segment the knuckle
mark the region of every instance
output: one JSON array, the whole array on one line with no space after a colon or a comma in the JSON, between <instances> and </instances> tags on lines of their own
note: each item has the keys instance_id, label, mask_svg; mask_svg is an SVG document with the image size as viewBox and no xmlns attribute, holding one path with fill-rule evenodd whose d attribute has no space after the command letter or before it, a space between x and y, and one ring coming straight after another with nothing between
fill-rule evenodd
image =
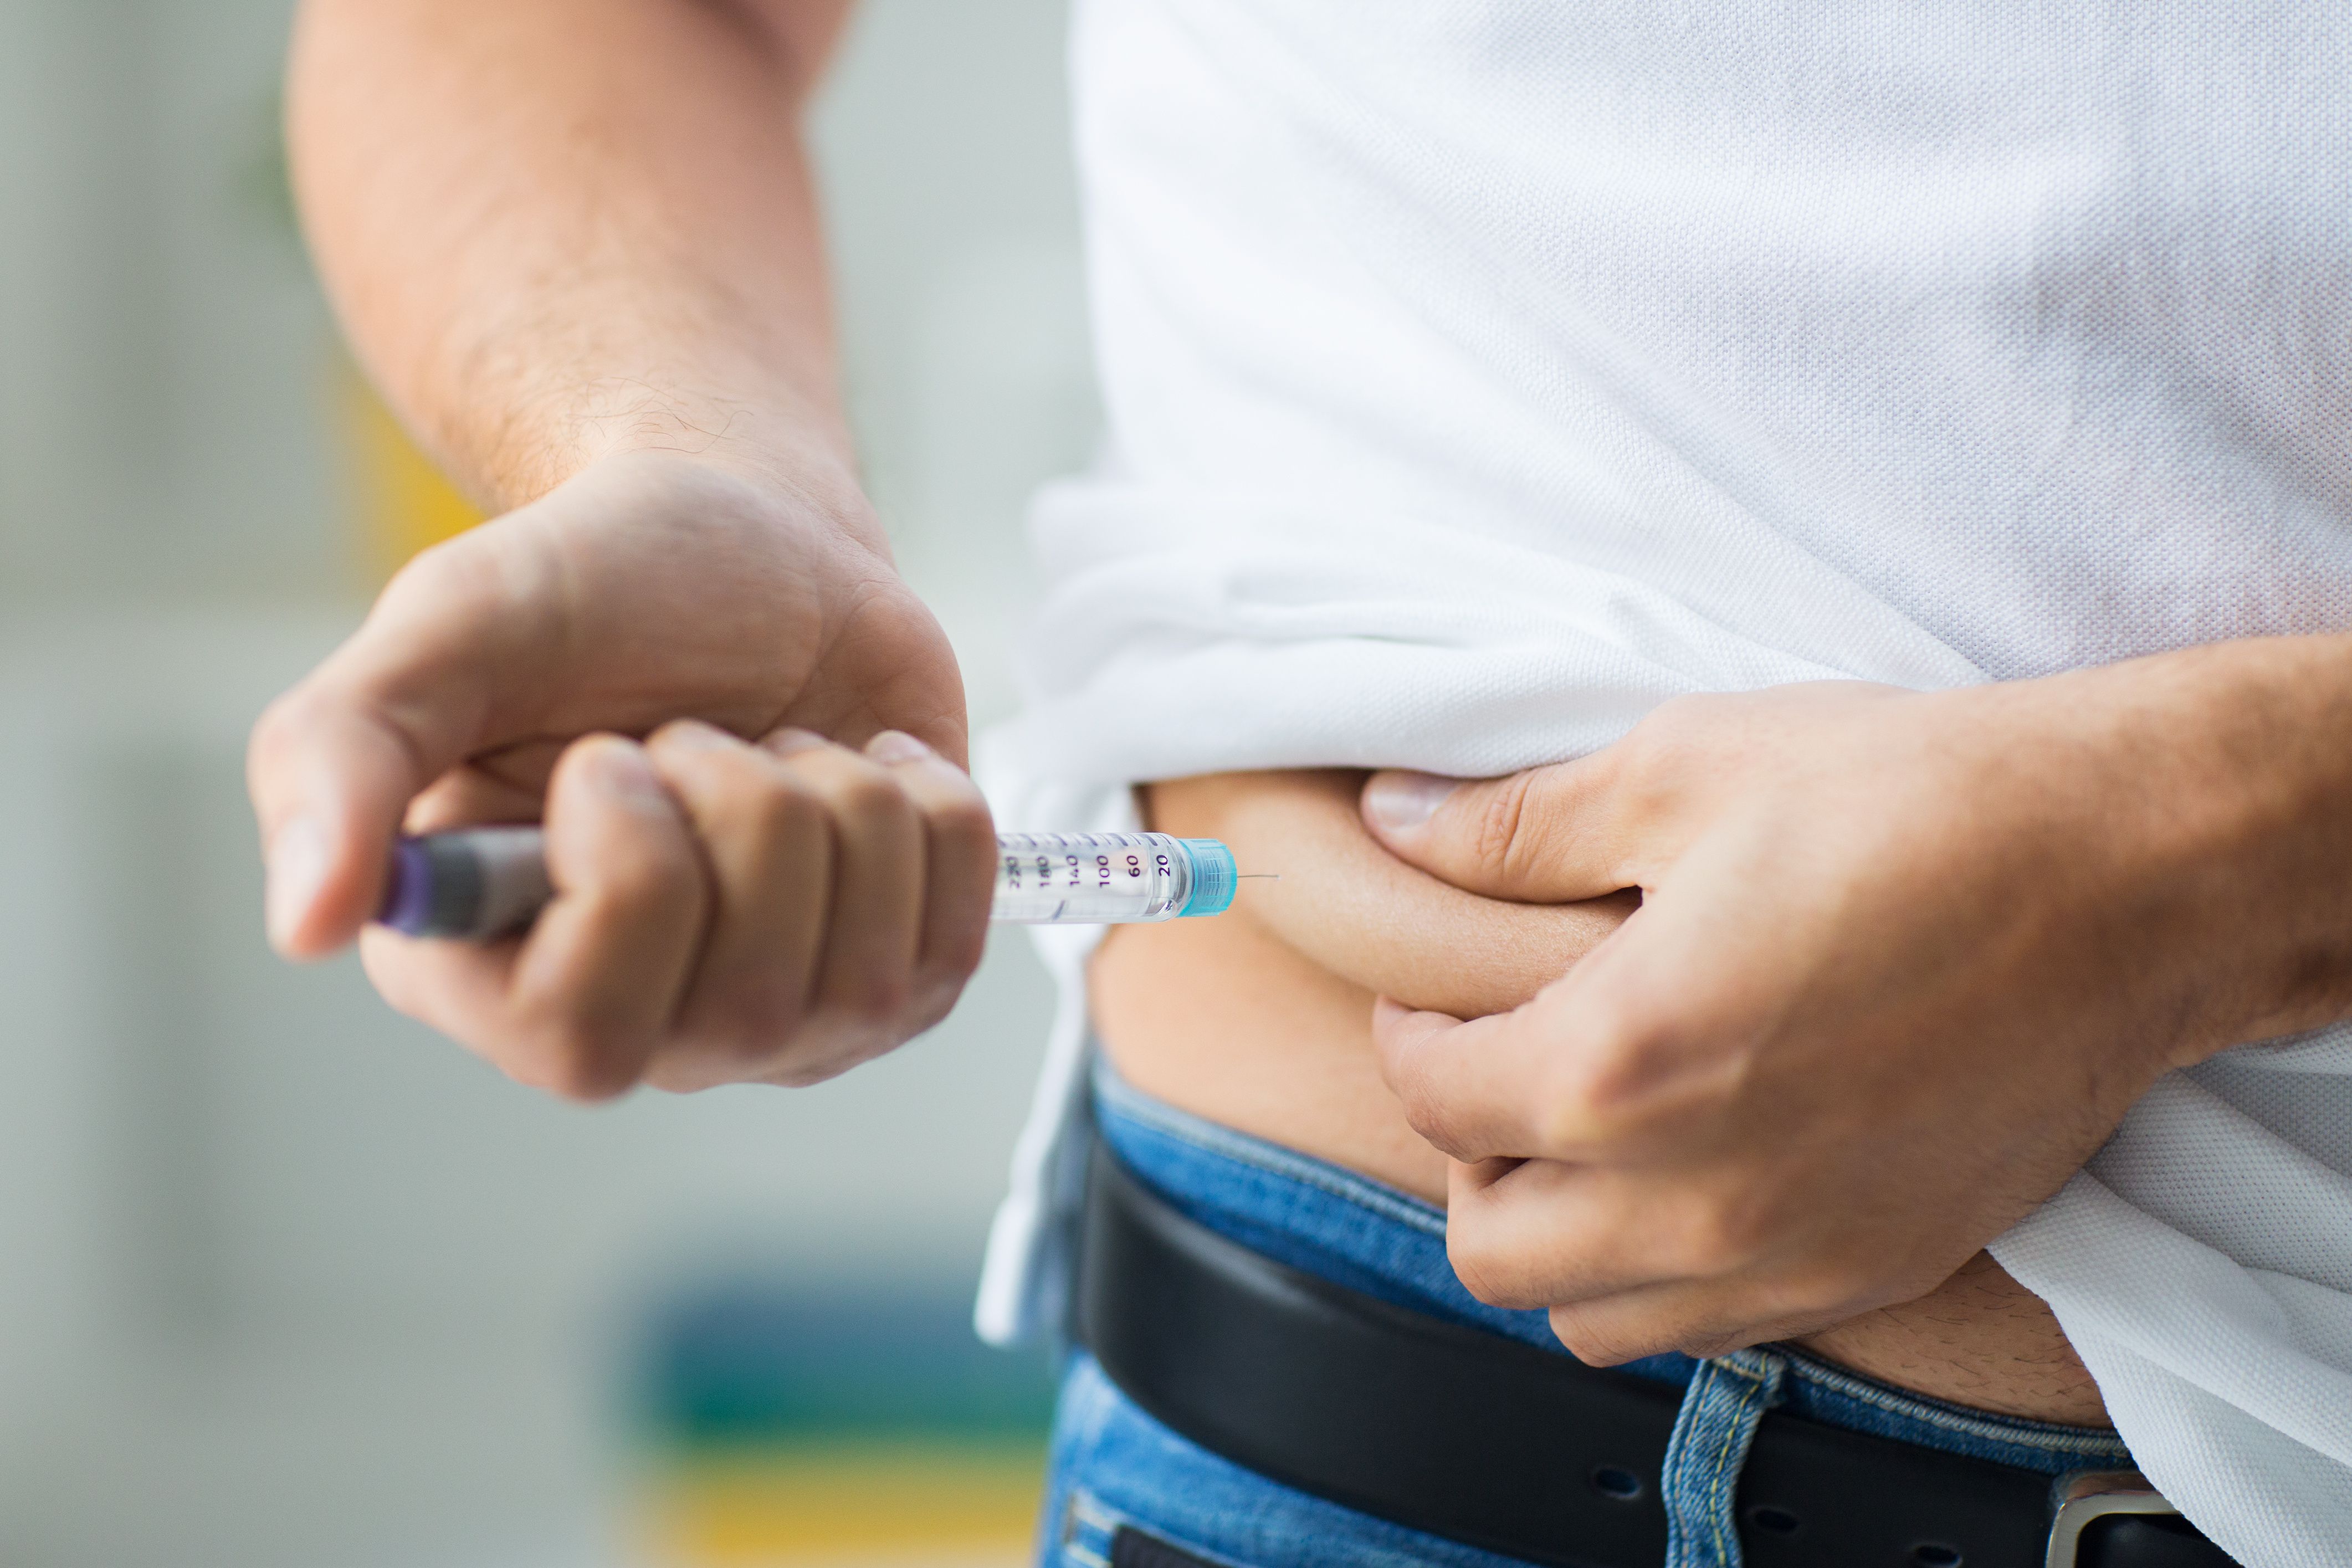
<instances>
[{"instance_id":1,"label":"knuckle","mask_svg":"<svg viewBox=\"0 0 2352 1568\"><path fill-rule=\"evenodd\" d=\"M547 1029L525 1049L500 1058L499 1067L515 1081L575 1103L594 1103L617 1098L635 1084L637 1075L588 1029L574 1026Z\"/></svg>"},{"instance_id":2,"label":"knuckle","mask_svg":"<svg viewBox=\"0 0 2352 1568\"><path fill-rule=\"evenodd\" d=\"M987 935L984 928L976 924L967 929L960 928L940 941L932 966L940 974L940 983L948 989L952 999L977 971L985 956Z\"/></svg>"},{"instance_id":3,"label":"knuckle","mask_svg":"<svg viewBox=\"0 0 2352 1568\"><path fill-rule=\"evenodd\" d=\"M1449 1226L1447 1240L1448 1259L1465 1289L1484 1304L1504 1309L1528 1309L1546 1305L1534 1293L1522 1260L1476 1227L1456 1225Z\"/></svg>"},{"instance_id":4,"label":"knuckle","mask_svg":"<svg viewBox=\"0 0 2352 1568\"><path fill-rule=\"evenodd\" d=\"M710 748L665 748L658 735L649 746L666 772L677 780L690 792L699 811L728 820L758 819L764 816L771 799L780 791L780 782L761 766L750 752Z\"/></svg>"},{"instance_id":5,"label":"knuckle","mask_svg":"<svg viewBox=\"0 0 2352 1568\"><path fill-rule=\"evenodd\" d=\"M1612 1141L1617 1130L1615 1122L1593 1096L1588 1075L1576 1064L1564 1064L1555 1068L1543 1087L1529 1120L1537 1152L1554 1154Z\"/></svg>"},{"instance_id":6,"label":"knuckle","mask_svg":"<svg viewBox=\"0 0 2352 1568\"><path fill-rule=\"evenodd\" d=\"M877 973L849 981L843 998L843 1009L854 1018L871 1026L893 1025L902 1021L911 1009L914 1002L914 987L911 976L891 973Z\"/></svg>"},{"instance_id":7,"label":"knuckle","mask_svg":"<svg viewBox=\"0 0 2352 1568\"><path fill-rule=\"evenodd\" d=\"M782 983L750 987L715 1016L698 1021L695 1032L710 1053L733 1063L752 1065L791 1047L807 1019L798 990Z\"/></svg>"},{"instance_id":8,"label":"knuckle","mask_svg":"<svg viewBox=\"0 0 2352 1568\"><path fill-rule=\"evenodd\" d=\"M675 860L667 856L646 853L614 855L600 869L604 886L587 895L594 901L594 918L612 924L634 923L633 912L650 911L684 918L698 905L696 889L697 867L690 861Z\"/></svg>"},{"instance_id":9,"label":"knuckle","mask_svg":"<svg viewBox=\"0 0 2352 1568\"><path fill-rule=\"evenodd\" d=\"M667 772L696 781L713 776L731 763L741 760L738 747L709 742L709 731L718 728L692 719L679 718L661 723L643 738L642 747Z\"/></svg>"},{"instance_id":10,"label":"knuckle","mask_svg":"<svg viewBox=\"0 0 2352 1568\"><path fill-rule=\"evenodd\" d=\"M676 724L656 732L646 747L665 777L678 790L693 818L761 832L781 819L814 815L815 804L802 785L749 745L721 746L698 742L679 743L674 737Z\"/></svg>"},{"instance_id":11,"label":"knuckle","mask_svg":"<svg viewBox=\"0 0 2352 1568\"><path fill-rule=\"evenodd\" d=\"M763 835L811 810L793 784L772 773L749 754L707 753L697 764L700 772L695 785L700 813L730 826Z\"/></svg>"},{"instance_id":12,"label":"knuckle","mask_svg":"<svg viewBox=\"0 0 2352 1568\"><path fill-rule=\"evenodd\" d=\"M618 1020L604 1018L567 993L541 993L520 998L503 1033L508 1043L489 1053L500 1069L516 1081L569 1100L591 1102L613 1099L633 1088L640 1076L646 1053L638 1049Z\"/></svg>"},{"instance_id":13,"label":"knuckle","mask_svg":"<svg viewBox=\"0 0 2352 1568\"><path fill-rule=\"evenodd\" d=\"M983 798L975 791L960 791L953 796L937 803L926 813L931 825L945 842L983 851L992 860L994 851L994 830L992 818Z\"/></svg>"},{"instance_id":14,"label":"knuckle","mask_svg":"<svg viewBox=\"0 0 2352 1568\"><path fill-rule=\"evenodd\" d=\"M1473 853L1479 864L1494 868L1509 877L1522 876L1535 853L1528 841L1534 831L1530 809L1531 774L1521 773L1498 781L1484 794L1470 828Z\"/></svg>"},{"instance_id":15,"label":"knuckle","mask_svg":"<svg viewBox=\"0 0 2352 1568\"><path fill-rule=\"evenodd\" d=\"M1595 1002L1602 1011L1574 1048L1559 1053L1545 1083L1535 1127L1547 1148L1559 1149L1596 1141L1604 1142L1632 1135L1644 1126L1650 1096L1670 1041L1662 1023L1617 1003Z\"/></svg>"},{"instance_id":16,"label":"knuckle","mask_svg":"<svg viewBox=\"0 0 2352 1568\"><path fill-rule=\"evenodd\" d=\"M1673 1223L1672 1250L1682 1272L1704 1277L1732 1271L1750 1261L1759 1251L1764 1228L1757 1205L1728 1194L1710 1194L1686 1204Z\"/></svg>"},{"instance_id":17,"label":"knuckle","mask_svg":"<svg viewBox=\"0 0 2352 1568\"><path fill-rule=\"evenodd\" d=\"M1449 1104L1437 1095L1427 1072L1416 1065L1402 1067L1391 1086L1402 1108L1409 1124L1423 1139L1442 1151L1453 1152L1462 1147L1461 1130Z\"/></svg>"},{"instance_id":18,"label":"knuckle","mask_svg":"<svg viewBox=\"0 0 2352 1568\"><path fill-rule=\"evenodd\" d=\"M761 1055L790 1046L807 1022L804 1000L797 986L780 984L764 989L753 998L740 1030L749 1050Z\"/></svg>"},{"instance_id":19,"label":"knuckle","mask_svg":"<svg viewBox=\"0 0 2352 1568\"><path fill-rule=\"evenodd\" d=\"M696 746L693 742L698 731L706 727L692 718L676 718L659 724L645 738L644 744L649 752L674 753L681 766L692 766L702 755L726 755L722 749Z\"/></svg>"},{"instance_id":20,"label":"knuckle","mask_svg":"<svg viewBox=\"0 0 2352 1568\"><path fill-rule=\"evenodd\" d=\"M961 991L960 986L934 984L918 988L906 1022L907 1038L911 1039L926 1033L941 1024L952 1011Z\"/></svg>"},{"instance_id":21,"label":"knuckle","mask_svg":"<svg viewBox=\"0 0 2352 1568\"><path fill-rule=\"evenodd\" d=\"M911 1033L918 1035L927 1032L943 1023L952 1012L961 997L961 985L942 988L919 1004L917 1026Z\"/></svg>"},{"instance_id":22,"label":"knuckle","mask_svg":"<svg viewBox=\"0 0 2352 1568\"><path fill-rule=\"evenodd\" d=\"M751 816L761 837L768 842L800 847L824 833L823 805L793 780L771 774L763 779L758 798L748 806L746 815Z\"/></svg>"},{"instance_id":23,"label":"knuckle","mask_svg":"<svg viewBox=\"0 0 2352 1568\"><path fill-rule=\"evenodd\" d=\"M1615 1365L1641 1354L1643 1347L1630 1344L1622 1335L1604 1328L1586 1313L1569 1307L1554 1307L1549 1315L1554 1335L1573 1356L1590 1365Z\"/></svg>"},{"instance_id":24,"label":"knuckle","mask_svg":"<svg viewBox=\"0 0 2352 1568\"><path fill-rule=\"evenodd\" d=\"M897 780L877 771L855 774L841 792L840 804L845 814L911 835L919 820L914 807Z\"/></svg>"},{"instance_id":25,"label":"knuckle","mask_svg":"<svg viewBox=\"0 0 2352 1568\"><path fill-rule=\"evenodd\" d=\"M1507 1305L1494 1278L1492 1268L1494 1260L1485 1247L1464 1234L1457 1221L1447 1234L1447 1250L1449 1261L1458 1279L1473 1297L1484 1304L1499 1307Z\"/></svg>"},{"instance_id":26,"label":"knuckle","mask_svg":"<svg viewBox=\"0 0 2352 1568\"><path fill-rule=\"evenodd\" d=\"M837 815L863 817L894 816L903 812L911 818L912 809L898 782L885 770L861 757L847 752L811 752L790 758L786 764L826 806Z\"/></svg>"},{"instance_id":27,"label":"knuckle","mask_svg":"<svg viewBox=\"0 0 2352 1568\"><path fill-rule=\"evenodd\" d=\"M1853 1318L1890 1300L1912 1299L1934 1286L1912 1289L1908 1297L1901 1288L1892 1288L1873 1260L1861 1258L1836 1258L1812 1260L1792 1269L1770 1287L1769 1305L1776 1317L1815 1326Z\"/></svg>"},{"instance_id":28,"label":"knuckle","mask_svg":"<svg viewBox=\"0 0 2352 1568\"><path fill-rule=\"evenodd\" d=\"M953 1009L978 966L985 949L984 933L956 931L927 948L912 979L910 1010L920 1020L919 1027L925 1030L940 1021Z\"/></svg>"},{"instance_id":29,"label":"knuckle","mask_svg":"<svg viewBox=\"0 0 2352 1568\"><path fill-rule=\"evenodd\" d=\"M1556 1064L1538 1085L1528 1123L1537 1153L1557 1154L1593 1141L1596 1130L1593 1117L1587 1100L1583 1076L1571 1063Z\"/></svg>"}]
</instances>

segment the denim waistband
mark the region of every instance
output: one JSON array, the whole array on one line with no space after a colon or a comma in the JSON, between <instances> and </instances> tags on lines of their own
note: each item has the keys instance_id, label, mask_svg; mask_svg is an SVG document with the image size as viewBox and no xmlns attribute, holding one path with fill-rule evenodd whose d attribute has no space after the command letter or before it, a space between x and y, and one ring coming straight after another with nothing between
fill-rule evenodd
<instances>
[{"instance_id":1,"label":"denim waistband","mask_svg":"<svg viewBox=\"0 0 2352 1568\"><path fill-rule=\"evenodd\" d=\"M1274 1259L1400 1306L1566 1355L1543 1311L1500 1309L1480 1302L1461 1285L1446 1258L1444 1211L1370 1178L1180 1110L1124 1083L1105 1063L1097 1071L1093 1105L1101 1136L1123 1163L1187 1216ZM1779 1408L1830 1425L2049 1474L2129 1465L2129 1450L2112 1429L2074 1427L1965 1408L1880 1384L1782 1346L1788 1370L1779 1391ZM1686 1388L1706 1363L1672 1353L1625 1363L1622 1371Z\"/></svg>"}]
</instances>

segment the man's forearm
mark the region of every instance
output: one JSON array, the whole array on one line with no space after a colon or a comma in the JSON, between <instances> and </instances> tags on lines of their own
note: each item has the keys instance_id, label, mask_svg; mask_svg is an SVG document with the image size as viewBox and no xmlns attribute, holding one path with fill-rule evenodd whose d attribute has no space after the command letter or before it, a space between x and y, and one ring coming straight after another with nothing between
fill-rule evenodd
<instances>
[{"instance_id":1,"label":"man's forearm","mask_svg":"<svg viewBox=\"0 0 2352 1568\"><path fill-rule=\"evenodd\" d=\"M846 9L845 0L731 5L674 0L310 0L298 25L289 79L289 135L297 189L313 249L356 350L399 411L466 489L499 510L535 498L603 454L643 446L705 452L808 489L855 489L838 403L821 244L800 116Z\"/></svg>"},{"instance_id":2,"label":"man's forearm","mask_svg":"<svg viewBox=\"0 0 2352 1568\"><path fill-rule=\"evenodd\" d=\"M2072 853L2111 860L2095 875L2134 863L2114 890L2119 931L2137 925L2140 951L2118 956L2117 984L2142 984L2172 994L2181 1028L2177 1066L2244 1041L2318 1026L2352 1013L2352 637L2245 638L2088 670L2011 689L2041 708L2049 756L2016 759L2021 770L2046 773L2052 789L2090 790L2077 820L2104 810L2116 836L2084 835ZM1963 700L2001 701L2001 688L1979 688Z\"/></svg>"}]
</instances>

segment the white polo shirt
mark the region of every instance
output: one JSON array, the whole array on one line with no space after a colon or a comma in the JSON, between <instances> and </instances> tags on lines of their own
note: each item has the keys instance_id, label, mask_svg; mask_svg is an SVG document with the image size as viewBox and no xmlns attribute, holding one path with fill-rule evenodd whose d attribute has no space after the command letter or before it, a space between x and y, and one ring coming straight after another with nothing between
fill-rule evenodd
<instances>
[{"instance_id":1,"label":"white polo shirt","mask_svg":"<svg viewBox=\"0 0 2352 1568\"><path fill-rule=\"evenodd\" d=\"M1043 496L1033 526L1050 604L1026 659L1030 710L984 748L1003 822L1069 828L1122 821L1131 782L1243 767L1395 764L1478 776L1588 752L1670 695L1847 676L1926 688L2020 678L2222 638L2352 628L2352 7L2340 0L1080 0L1073 58L1096 325L1111 439L1098 468ZM2208 1533L2251 1565L2352 1564L2352 1039L2335 1031L2289 1049L2239 1052L2166 1081L2088 1169L1994 1251L2057 1311L2143 1465ZM1056 1236L1075 1191L1085 1042L1082 933L1048 931L1066 1001L982 1291L983 1330L1006 1339L1059 1310Z\"/></svg>"}]
</instances>

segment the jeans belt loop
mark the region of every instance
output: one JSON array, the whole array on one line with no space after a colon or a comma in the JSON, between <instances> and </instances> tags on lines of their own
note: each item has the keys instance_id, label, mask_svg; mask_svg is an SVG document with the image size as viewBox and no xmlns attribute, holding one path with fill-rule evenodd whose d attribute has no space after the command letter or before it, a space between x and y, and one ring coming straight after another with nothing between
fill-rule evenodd
<instances>
[{"instance_id":1,"label":"jeans belt loop","mask_svg":"<svg viewBox=\"0 0 2352 1568\"><path fill-rule=\"evenodd\" d=\"M1781 1403L1789 1361L1776 1351L1761 1347L1739 1351L1699 1363L1678 1412L1665 1458L1662 1489L1668 1519L1667 1568L1742 1568L1743 1556L1734 1504L1742 1469L1765 1412Z\"/></svg>"},{"instance_id":2,"label":"jeans belt loop","mask_svg":"<svg viewBox=\"0 0 2352 1568\"><path fill-rule=\"evenodd\" d=\"M2123 1515L2179 1515L2179 1511L2139 1471L2126 1469L2072 1472L2057 1479L2053 1487L2053 1519L2044 1568L2077 1568L2084 1538L2088 1528L2099 1519Z\"/></svg>"}]
</instances>

